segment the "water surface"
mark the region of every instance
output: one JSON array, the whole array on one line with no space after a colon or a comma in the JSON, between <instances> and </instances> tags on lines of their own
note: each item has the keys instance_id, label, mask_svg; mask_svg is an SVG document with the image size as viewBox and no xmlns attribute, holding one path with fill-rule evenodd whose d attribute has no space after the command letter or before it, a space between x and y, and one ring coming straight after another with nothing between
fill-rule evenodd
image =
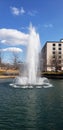
<instances>
[{"instance_id":1,"label":"water surface","mask_svg":"<svg viewBox=\"0 0 63 130\"><path fill-rule=\"evenodd\" d=\"M18 88L14 88L10 86L9 85L10 82L0 82L0 130L63 130L63 80L50 80L54 87L48 88L47 89L43 88L38 89L38 88L31 89L27 88L27 89Z\"/></svg>"}]
</instances>

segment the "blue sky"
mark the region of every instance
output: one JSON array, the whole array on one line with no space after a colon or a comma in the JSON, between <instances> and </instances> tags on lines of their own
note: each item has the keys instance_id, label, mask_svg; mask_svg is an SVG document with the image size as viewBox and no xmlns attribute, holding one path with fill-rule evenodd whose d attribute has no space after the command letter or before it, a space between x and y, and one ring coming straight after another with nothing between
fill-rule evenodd
<instances>
[{"instance_id":1,"label":"blue sky","mask_svg":"<svg viewBox=\"0 0 63 130\"><path fill-rule=\"evenodd\" d=\"M27 38L28 32L28 28L31 21L32 25L36 27L36 29L40 36L41 46L42 47L44 45L46 41L58 41L63 38L63 0L0 0L0 48L5 49L5 48L7 49L12 47L21 48L22 51L23 49L23 52L20 52L21 57L21 61L22 59L23 61L26 54L26 46L25 48L24 44ZM5 56L7 58L3 58L8 61L9 59L9 55L11 55L12 50L11 48L11 52L5 51L4 49ZM23 43L23 44L20 43L20 45L16 43L15 45L15 41L19 42L21 41L16 41L18 40L18 36L20 36L22 35L23 39L21 39ZM10 40L12 42L9 42L9 38ZM20 34L21 31L22 34ZM13 36L11 35L12 33L13 35ZM15 34L16 32L16 36Z\"/></svg>"}]
</instances>

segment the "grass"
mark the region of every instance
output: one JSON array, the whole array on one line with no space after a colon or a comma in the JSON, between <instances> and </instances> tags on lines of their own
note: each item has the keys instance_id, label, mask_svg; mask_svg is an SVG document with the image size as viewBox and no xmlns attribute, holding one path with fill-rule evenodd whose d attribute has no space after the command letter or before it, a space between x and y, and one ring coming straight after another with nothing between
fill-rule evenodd
<instances>
[{"instance_id":1,"label":"grass","mask_svg":"<svg viewBox=\"0 0 63 130\"><path fill-rule=\"evenodd\" d=\"M15 70L9 69L10 70L0 69L0 79L3 78L13 78L17 76L18 74L19 76L19 70Z\"/></svg>"}]
</instances>

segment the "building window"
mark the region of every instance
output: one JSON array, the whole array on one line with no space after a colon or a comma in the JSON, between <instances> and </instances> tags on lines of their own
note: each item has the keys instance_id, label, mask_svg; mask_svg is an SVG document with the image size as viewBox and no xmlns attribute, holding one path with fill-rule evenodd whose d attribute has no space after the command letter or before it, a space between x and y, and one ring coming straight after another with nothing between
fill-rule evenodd
<instances>
[{"instance_id":1,"label":"building window","mask_svg":"<svg viewBox=\"0 0 63 130\"><path fill-rule=\"evenodd\" d=\"M57 52L60 54L61 54L61 51Z\"/></svg>"},{"instance_id":2,"label":"building window","mask_svg":"<svg viewBox=\"0 0 63 130\"><path fill-rule=\"evenodd\" d=\"M58 45L61 46L60 42Z\"/></svg>"},{"instance_id":3,"label":"building window","mask_svg":"<svg viewBox=\"0 0 63 130\"><path fill-rule=\"evenodd\" d=\"M59 48L57 49L61 50L61 48Z\"/></svg>"},{"instance_id":4,"label":"building window","mask_svg":"<svg viewBox=\"0 0 63 130\"><path fill-rule=\"evenodd\" d=\"M53 51L53 54L55 54L55 51Z\"/></svg>"},{"instance_id":5,"label":"building window","mask_svg":"<svg viewBox=\"0 0 63 130\"><path fill-rule=\"evenodd\" d=\"M55 58L55 55L53 55L53 58Z\"/></svg>"},{"instance_id":6,"label":"building window","mask_svg":"<svg viewBox=\"0 0 63 130\"><path fill-rule=\"evenodd\" d=\"M52 49L55 50L55 48Z\"/></svg>"},{"instance_id":7,"label":"building window","mask_svg":"<svg viewBox=\"0 0 63 130\"><path fill-rule=\"evenodd\" d=\"M53 60L53 63L55 63L55 60Z\"/></svg>"},{"instance_id":8,"label":"building window","mask_svg":"<svg viewBox=\"0 0 63 130\"><path fill-rule=\"evenodd\" d=\"M56 46L55 42L54 44L53 42L53 46Z\"/></svg>"},{"instance_id":9,"label":"building window","mask_svg":"<svg viewBox=\"0 0 63 130\"><path fill-rule=\"evenodd\" d=\"M52 45L55 46L55 43Z\"/></svg>"},{"instance_id":10,"label":"building window","mask_svg":"<svg viewBox=\"0 0 63 130\"><path fill-rule=\"evenodd\" d=\"M61 60L57 61L60 63L58 64L61 64Z\"/></svg>"},{"instance_id":11,"label":"building window","mask_svg":"<svg viewBox=\"0 0 63 130\"><path fill-rule=\"evenodd\" d=\"M61 58L61 56L58 57Z\"/></svg>"}]
</instances>

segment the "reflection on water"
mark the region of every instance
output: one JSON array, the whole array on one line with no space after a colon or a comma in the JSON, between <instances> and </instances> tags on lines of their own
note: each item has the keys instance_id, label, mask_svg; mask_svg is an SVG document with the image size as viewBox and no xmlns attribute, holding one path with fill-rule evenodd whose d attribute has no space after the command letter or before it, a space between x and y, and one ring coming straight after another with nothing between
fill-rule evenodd
<instances>
[{"instance_id":1,"label":"reflection on water","mask_svg":"<svg viewBox=\"0 0 63 130\"><path fill-rule=\"evenodd\" d=\"M20 89L14 88L13 88L8 85L10 83L0 83L0 129L3 130L41 130L63 130L63 80L50 80L50 82L55 86L47 89L43 88L39 89L40 88L28 89L24 89L18 88Z\"/></svg>"}]
</instances>

